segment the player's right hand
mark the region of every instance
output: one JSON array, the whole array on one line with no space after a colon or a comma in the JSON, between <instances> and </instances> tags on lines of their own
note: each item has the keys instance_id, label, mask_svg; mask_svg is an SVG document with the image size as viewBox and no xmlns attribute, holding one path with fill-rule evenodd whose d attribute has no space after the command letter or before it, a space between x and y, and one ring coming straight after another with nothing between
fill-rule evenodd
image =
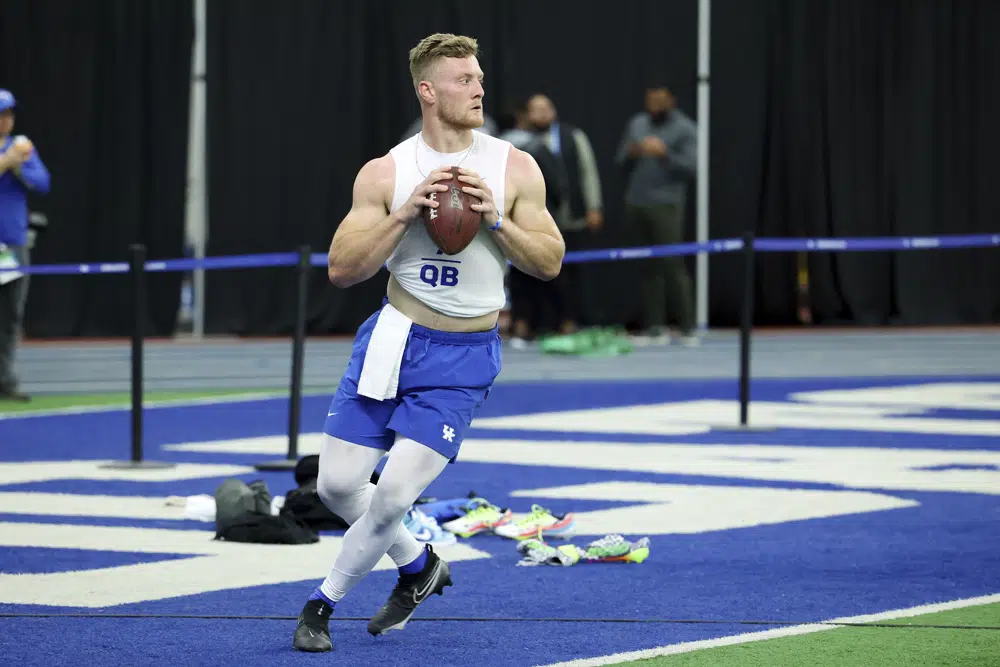
<instances>
[{"instance_id":1,"label":"player's right hand","mask_svg":"<svg viewBox=\"0 0 1000 667\"><path fill-rule=\"evenodd\" d=\"M435 208L439 206L439 202L429 198L432 193L448 192L449 186L440 181L453 178L448 167L442 167L430 173L427 178L416 187L410 197L398 211L401 218L408 221L422 217L424 207Z\"/></svg>"}]
</instances>

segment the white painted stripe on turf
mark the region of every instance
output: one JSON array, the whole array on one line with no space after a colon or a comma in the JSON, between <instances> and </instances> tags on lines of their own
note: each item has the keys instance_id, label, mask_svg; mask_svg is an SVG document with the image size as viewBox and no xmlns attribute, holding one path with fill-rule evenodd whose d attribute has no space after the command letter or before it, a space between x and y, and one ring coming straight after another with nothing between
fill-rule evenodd
<instances>
[{"instance_id":1,"label":"white painted stripe on turf","mask_svg":"<svg viewBox=\"0 0 1000 667\"><path fill-rule=\"evenodd\" d=\"M748 643L831 630L841 626L828 624L847 623L872 623L1000 602L1000 594L989 595L946 602L922 605L914 607L858 616L833 619L822 624L807 624L764 631L740 634L712 639L681 643L649 649L575 660L545 665L537 667L602 667L619 663L692 652L707 649Z\"/></svg>"},{"instance_id":2,"label":"white painted stripe on turf","mask_svg":"<svg viewBox=\"0 0 1000 667\"><path fill-rule=\"evenodd\" d=\"M110 462L106 460L79 460L75 461L46 461L6 462L0 463L0 486L52 481L66 479L81 480L158 482L233 477L253 473L254 467L228 464L177 463L171 468L148 469L106 468L101 467Z\"/></svg>"},{"instance_id":3,"label":"white painted stripe on turf","mask_svg":"<svg viewBox=\"0 0 1000 667\"><path fill-rule=\"evenodd\" d=\"M919 502L882 494L844 490L779 489L755 487L673 484L642 482L604 481L558 487L514 490L509 494L514 497L541 499L556 498L572 500L608 501L635 504L575 513L575 532L582 535L629 534L642 535L691 534L738 529L791 522L916 507Z\"/></svg>"},{"instance_id":4,"label":"white painted stripe on turf","mask_svg":"<svg viewBox=\"0 0 1000 667\"><path fill-rule=\"evenodd\" d=\"M103 608L220 591L296 582L318 582L329 573L332 555L337 553L342 542L340 536L322 536L319 543L290 545L228 542L214 539L215 530L180 530L151 528L15 523L0 522L0 547L73 549L144 554L182 554L190 556L184 559L111 566L92 554L84 564L92 568L61 572L25 573L0 573L0 604L28 604L63 607ZM490 558L490 554L460 543L436 546L435 551L444 559L451 562ZM384 554L374 570L396 570L396 565Z\"/></svg>"},{"instance_id":5,"label":"white painted stripe on turf","mask_svg":"<svg viewBox=\"0 0 1000 667\"><path fill-rule=\"evenodd\" d=\"M0 492L0 514L10 514L40 516L120 518L152 520L185 520L189 518L186 514L186 497L167 505L168 497L114 496L29 492ZM207 496L213 503L215 498Z\"/></svg>"},{"instance_id":6,"label":"white painted stripe on turf","mask_svg":"<svg viewBox=\"0 0 1000 667\"><path fill-rule=\"evenodd\" d=\"M894 449L864 446L866 436L859 434L838 447L803 446L790 443L775 445L673 442L669 443L637 443L602 441L532 440L527 433L524 439L490 439L470 438L463 441L461 458L467 462L529 466L543 466L598 470L610 470L737 479L743 484L748 480L827 484L853 489L974 493L1000 495L1000 452L985 450ZM287 450L287 435L265 436L162 445L164 451L224 454L283 455ZM299 435L299 454L318 454L325 435L321 432L308 432Z\"/></svg>"},{"instance_id":7,"label":"white painted stripe on turf","mask_svg":"<svg viewBox=\"0 0 1000 667\"><path fill-rule=\"evenodd\" d=\"M738 402L725 400L701 399L650 404L587 408L578 410L546 412L476 419L476 428L521 429L561 432L622 433L668 436L706 431L712 426L736 425ZM796 429L951 435L973 435L1000 436L1000 420L986 419L964 419L922 416L922 409L896 406L809 404L774 401L753 401L749 408L749 422L758 426L783 429Z\"/></svg>"},{"instance_id":8,"label":"white painted stripe on turf","mask_svg":"<svg viewBox=\"0 0 1000 667\"><path fill-rule=\"evenodd\" d=\"M163 445L162 449L169 451L226 454L282 455L287 452L288 444L287 434L243 438L182 443ZM321 432L300 433L298 443L298 451L300 455L318 454L326 435Z\"/></svg>"}]
</instances>

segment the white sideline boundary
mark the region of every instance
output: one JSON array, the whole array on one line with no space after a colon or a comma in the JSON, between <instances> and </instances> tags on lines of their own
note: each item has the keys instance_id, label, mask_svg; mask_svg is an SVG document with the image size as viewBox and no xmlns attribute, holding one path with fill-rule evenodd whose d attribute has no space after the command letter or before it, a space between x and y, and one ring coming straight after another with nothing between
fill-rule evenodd
<instances>
[{"instance_id":1,"label":"white sideline boundary","mask_svg":"<svg viewBox=\"0 0 1000 667\"><path fill-rule=\"evenodd\" d=\"M840 626L829 624L846 623L850 624L865 623L872 623L1000 602L1000 593L990 595L931 604L858 616L833 619L820 624L807 624L762 631L663 646L655 648L536 666L540 667L601 667L627 662L679 654L720 647L743 644L785 637L801 635L835 629Z\"/></svg>"}]
</instances>

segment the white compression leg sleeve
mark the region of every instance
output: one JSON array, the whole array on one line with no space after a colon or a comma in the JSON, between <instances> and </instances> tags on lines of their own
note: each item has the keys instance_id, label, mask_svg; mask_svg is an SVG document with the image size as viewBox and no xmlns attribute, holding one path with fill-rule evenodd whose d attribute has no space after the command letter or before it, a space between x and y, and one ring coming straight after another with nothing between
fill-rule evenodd
<instances>
[{"instance_id":1,"label":"white compression leg sleeve","mask_svg":"<svg viewBox=\"0 0 1000 667\"><path fill-rule=\"evenodd\" d=\"M375 487L370 481L371 474L384 454L383 450L358 445L327 435L320 452L317 490L323 503L333 512L352 525L360 518L369 507ZM423 546L406 530L400 530L395 541L388 549L388 554L398 568L411 563L423 552Z\"/></svg>"},{"instance_id":2,"label":"white compression leg sleeve","mask_svg":"<svg viewBox=\"0 0 1000 667\"><path fill-rule=\"evenodd\" d=\"M341 550L330 574L321 586L323 592L331 601L338 601L358 582L369 573L392 545L399 540L398 536L409 533L401 521L413 503L427 487L447 467L448 459L430 448L405 438L398 437L372 495L369 507L351 526L345 535Z\"/></svg>"}]
</instances>

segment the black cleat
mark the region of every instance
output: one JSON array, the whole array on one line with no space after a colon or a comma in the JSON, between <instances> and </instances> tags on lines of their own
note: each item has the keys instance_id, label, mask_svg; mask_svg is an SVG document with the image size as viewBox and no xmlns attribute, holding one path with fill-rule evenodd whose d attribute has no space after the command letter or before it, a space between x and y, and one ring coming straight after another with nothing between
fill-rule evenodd
<instances>
[{"instance_id":1,"label":"black cleat","mask_svg":"<svg viewBox=\"0 0 1000 667\"><path fill-rule=\"evenodd\" d=\"M422 572L410 575L400 575L397 584L386 603L375 615L368 624L368 632L375 636L394 630L402 630L415 611L417 606L433 594L442 595L444 587L453 585L448 563L440 559L428 545L428 559Z\"/></svg>"},{"instance_id":2,"label":"black cleat","mask_svg":"<svg viewBox=\"0 0 1000 667\"><path fill-rule=\"evenodd\" d=\"M293 646L295 650L311 652L330 652L333 648L328 627L328 622L333 610L327 603L319 599L310 599L305 605L298 619L298 624L294 633Z\"/></svg>"}]
</instances>

